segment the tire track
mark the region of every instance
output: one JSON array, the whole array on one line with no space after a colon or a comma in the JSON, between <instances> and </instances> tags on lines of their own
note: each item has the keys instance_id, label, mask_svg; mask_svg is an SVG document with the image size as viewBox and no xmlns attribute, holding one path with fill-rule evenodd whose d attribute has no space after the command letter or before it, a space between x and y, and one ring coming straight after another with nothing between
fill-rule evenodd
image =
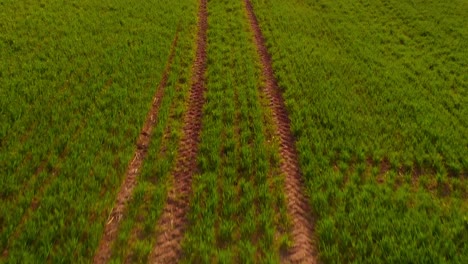
<instances>
[{"instance_id":1,"label":"tire track","mask_svg":"<svg viewBox=\"0 0 468 264\"><path fill-rule=\"evenodd\" d=\"M292 218L292 231L293 245L283 260L284 262L293 263L317 263L317 253L313 240L313 220L311 216L311 210L307 198L302 191L303 180L298 161L298 156L295 147L295 140L291 133L290 126L290 122L283 98L273 71L271 58L266 47L264 38L256 17L250 0L244 0L247 14L253 34L255 43L262 67L262 74L265 82L263 91L268 99L273 114L273 118L276 128L276 135L279 139L281 160L280 165L281 171L286 177L285 185L288 211Z\"/></svg>"},{"instance_id":2,"label":"tire track","mask_svg":"<svg viewBox=\"0 0 468 264\"><path fill-rule=\"evenodd\" d=\"M207 0L200 0L198 15L197 49L192 71L192 84L187 112L184 118L183 133L182 138L179 144L179 151L175 165L171 173L173 176L174 186L169 192L161 217L158 222L157 227L158 229L155 247L149 257L149 263L176 263L181 257L181 243L187 224L186 216L189 209L189 197L191 194L191 187L192 177L197 168L197 163L196 158L198 150L204 100L206 63L207 30L208 26L207 19L208 15L207 8Z\"/></svg>"},{"instance_id":3,"label":"tire track","mask_svg":"<svg viewBox=\"0 0 468 264\"><path fill-rule=\"evenodd\" d=\"M178 39L179 30L178 28L175 37L172 43L168 61L163 73L162 78L156 90L152 105L146 119L141 132L137 141L135 153L133 158L128 167L125 180L123 181L114 206L110 214L105 227L104 233L101 239L93 261L95 263L107 263L111 257L111 253L113 243L117 237L121 219L124 214L128 202L132 196L133 190L137 183L137 177L138 177L149 147L153 128L157 122L159 110L166 86Z\"/></svg>"}]
</instances>

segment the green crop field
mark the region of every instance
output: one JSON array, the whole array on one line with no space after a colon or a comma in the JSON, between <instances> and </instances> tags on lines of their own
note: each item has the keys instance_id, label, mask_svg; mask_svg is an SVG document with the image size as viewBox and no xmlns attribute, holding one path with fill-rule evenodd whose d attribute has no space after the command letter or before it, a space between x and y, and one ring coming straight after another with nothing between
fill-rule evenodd
<instances>
[{"instance_id":1,"label":"green crop field","mask_svg":"<svg viewBox=\"0 0 468 264\"><path fill-rule=\"evenodd\" d=\"M249 25L246 19L242 1L215 1L208 5L212 13L209 17L208 48L207 89L199 156L200 172L194 176L192 206L190 216L189 229L185 236L184 251L190 253L186 261L193 263L208 263L214 260L224 263L229 262L247 263L253 261L278 262L278 254L282 241L287 242L287 237L282 236L278 231L285 230L287 222L281 179L278 173L278 163L277 146L268 142L273 142L270 128L271 124L258 88L261 84L257 55L249 31Z\"/></svg>"},{"instance_id":2,"label":"green crop field","mask_svg":"<svg viewBox=\"0 0 468 264\"><path fill-rule=\"evenodd\" d=\"M395 0L383 1L279 1L254 0L255 6L264 31L292 121L292 130L297 139L297 145L313 211L318 220L316 226L320 254L324 262L442 263L447 262L464 263L468 261L468 202L467 197L468 145L468 29L466 22L468 15L468 2L412 1Z\"/></svg>"},{"instance_id":3,"label":"green crop field","mask_svg":"<svg viewBox=\"0 0 468 264\"><path fill-rule=\"evenodd\" d=\"M342 263L468 263L468 0L148 0L0 0L0 263ZM305 200L306 208L295 202Z\"/></svg>"},{"instance_id":4,"label":"green crop field","mask_svg":"<svg viewBox=\"0 0 468 264\"><path fill-rule=\"evenodd\" d=\"M193 44L188 33L196 4L188 1L177 4L170 1L143 1L131 5L126 1L59 1L1 1L0 18L1 156L0 246L5 255L0 261L16 262L43 261L60 262L73 260L84 262L92 257L102 234L103 227L134 150L134 145L166 63L177 28L183 28L177 52L186 54ZM178 89L170 89L165 95L153 143L159 145L170 113L171 101L176 105L172 111L174 123L182 110L176 98L183 96L183 85ZM176 58L168 86L175 87L180 75L189 70L190 60ZM169 157L145 170L164 170L165 162L171 162ZM171 131L171 136L177 136L177 132Z\"/></svg>"}]
</instances>

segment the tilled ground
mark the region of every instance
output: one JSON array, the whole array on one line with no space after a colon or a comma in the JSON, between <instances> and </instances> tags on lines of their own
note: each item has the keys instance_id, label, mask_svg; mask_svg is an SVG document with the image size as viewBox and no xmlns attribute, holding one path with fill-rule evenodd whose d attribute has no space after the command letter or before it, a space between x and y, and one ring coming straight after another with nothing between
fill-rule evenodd
<instances>
[{"instance_id":1,"label":"tilled ground","mask_svg":"<svg viewBox=\"0 0 468 264\"><path fill-rule=\"evenodd\" d=\"M284 260L288 262L299 263L317 263L316 259L317 253L312 240L313 236L313 221L311 217L311 211L306 197L302 191L303 181L298 161L297 152L295 146L295 140L291 133L290 126L290 120L278 85L273 72L271 58L265 45L265 40L263 36L250 1L245 0L246 9L251 25L257 50L261 60L262 68L262 72L265 83L263 90L270 102L276 128L276 133L280 140L281 170L286 177L285 186L287 198L288 211L292 218L292 224L293 246L290 250L288 255Z\"/></svg>"},{"instance_id":2,"label":"tilled ground","mask_svg":"<svg viewBox=\"0 0 468 264\"><path fill-rule=\"evenodd\" d=\"M118 230L122 217L125 212L127 203L131 199L134 188L137 183L137 179L147 153L151 138L152 131L158 119L158 114L161 103L168 80L168 76L174 56L174 52L177 45L178 36L178 32L177 32L171 47L170 55L160 83L156 90L151 108L148 114L137 142L137 146L134 155L134 157L129 165L125 179L117 196L116 202L109 216L108 222L106 224L103 237L102 237L97 251L94 257L94 263L107 263L111 256L112 245L118 234Z\"/></svg>"},{"instance_id":3,"label":"tilled ground","mask_svg":"<svg viewBox=\"0 0 468 264\"><path fill-rule=\"evenodd\" d=\"M169 191L165 207L157 226L158 230L157 241L154 249L150 257L150 263L172 263L177 262L181 254L181 248L180 243L183 237L187 222L186 215L189 208L189 197L191 193L191 187L192 177L196 170L197 166L196 159L201 128L202 113L204 100L206 61L207 29L208 29L207 16L207 0L201 0L199 8L196 58L193 67L192 87L190 93L188 109L184 120L183 135L179 145L179 152L173 172L174 182L173 188Z\"/></svg>"}]
</instances>

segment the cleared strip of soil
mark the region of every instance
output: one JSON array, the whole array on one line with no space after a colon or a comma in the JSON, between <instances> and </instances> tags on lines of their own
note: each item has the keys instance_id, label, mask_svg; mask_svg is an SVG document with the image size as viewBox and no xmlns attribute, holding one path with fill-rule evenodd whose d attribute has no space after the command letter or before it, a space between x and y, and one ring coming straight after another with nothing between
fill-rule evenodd
<instances>
[{"instance_id":1,"label":"cleared strip of soil","mask_svg":"<svg viewBox=\"0 0 468 264\"><path fill-rule=\"evenodd\" d=\"M107 263L111 256L112 245L117 237L121 219L126 209L127 202L131 199L134 187L136 186L138 177L149 147L151 138L151 134L155 124L156 124L159 110L164 93L173 59L178 38L178 30L171 46L171 49L168 61L163 73L162 78L156 90L154 97L153 102L137 141L137 145L134 156L128 167L125 180L123 182L119 192L114 206L109 216L105 229L94 258L94 263Z\"/></svg>"},{"instance_id":2,"label":"cleared strip of soil","mask_svg":"<svg viewBox=\"0 0 468 264\"><path fill-rule=\"evenodd\" d=\"M196 55L192 71L192 83L190 94L188 109L184 118L183 133L182 138L179 144L179 150L175 165L172 172L174 179L174 187L169 191L165 206L161 217L157 224L158 232L155 247L149 258L149 263L176 263L181 257L181 243L187 224L186 216L189 209L189 197L191 193L191 189L192 177L197 168L197 163L196 158L198 150L204 100L206 62L207 30L208 26L207 21L207 0L200 0L198 18L197 46Z\"/></svg>"},{"instance_id":3,"label":"cleared strip of soil","mask_svg":"<svg viewBox=\"0 0 468 264\"><path fill-rule=\"evenodd\" d=\"M317 263L317 253L313 240L313 220L311 216L311 210L307 199L302 190L303 181L298 161L298 156L295 147L295 140L291 133L290 126L290 120L288 116L282 95L273 72L271 57L268 52L265 44L265 40L261 31L250 0L245 0L246 11L249 19L254 36L254 40L261 61L263 78L265 82L263 89L270 103L276 128L276 133L280 140L281 170L285 177L287 204L288 211L292 218L292 231L293 245L283 260L288 263Z\"/></svg>"}]
</instances>

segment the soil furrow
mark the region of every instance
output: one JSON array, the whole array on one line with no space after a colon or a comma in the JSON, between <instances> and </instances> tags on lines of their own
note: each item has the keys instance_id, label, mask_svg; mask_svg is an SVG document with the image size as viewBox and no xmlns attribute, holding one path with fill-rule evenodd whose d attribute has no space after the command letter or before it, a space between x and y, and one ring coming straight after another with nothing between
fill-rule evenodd
<instances>
[{"instance_id":1,"label":"soil furrow","mask_svg":"<svg viewBox=\"0 0 468 264\"><path fill-rule=\"evenodd\" d=\"M248 18L250 22L254 37L255 42L262 67L262 73L264 81L264 85L263 90L270 103L276 128L276 134L280 140L281 171L286 177L285 185L288 211L292 218L292 232L293 245L283 260L289 263L317 263L317 252L313 240L313 221L308 200L302 191L303 181L298 161L298 155L295 146L295 140L291 133L290 126L290 122L283 98L273 71L271 58L266 47L264 38L256 17L250 0L245 0L245 5Z\"/></svg>"},{"instance_id":2,"label":"soil furrow","mask_svg":"<svg viewBox=\"0 0 468 264\"><path fill-rule=\"evenodd\" d=\"M113 243L117 237L121 219L126 209L127 202L131 199L134 187L136 186L138 177L149 147L151 138L152 131L157 121L159 110L166 86L170 70L174 56L177 43L179 30L177 30L175 37L172 43L169 57L160 82L156 90L150 110L147 115L146 119L137 141L135 153L133 158L128 167L126 175L116 199L115 204L106 223L105 229L94 258L94 263L107 263L111 256L111 251Z\"/></svg>"},{"instance_id":3,"label":"soil furrow","mask_svg":"<svg viewBox=\"0 0 468 264\"><path fill-rule=\"evenodd\" d=\"M191 193L191 187L192 177L197 168L196 158L198 150L204 100L206 61L207 29L208 28L207 19L208 14L207 9L207 0L200 0L198 15L198 24L196 57L193 65L190 95L188 109L184 118L183 133L182 138L179 144L179 150L175 165L172 172L174 183L173 188L169 191L165 206L161 217L157 225L157 237L155 247L149 258L149 263L175 263L181 258L181 242L186 228L187 222L186 216L189 209L189 197Z\"/></svg>"}]
</instances>

